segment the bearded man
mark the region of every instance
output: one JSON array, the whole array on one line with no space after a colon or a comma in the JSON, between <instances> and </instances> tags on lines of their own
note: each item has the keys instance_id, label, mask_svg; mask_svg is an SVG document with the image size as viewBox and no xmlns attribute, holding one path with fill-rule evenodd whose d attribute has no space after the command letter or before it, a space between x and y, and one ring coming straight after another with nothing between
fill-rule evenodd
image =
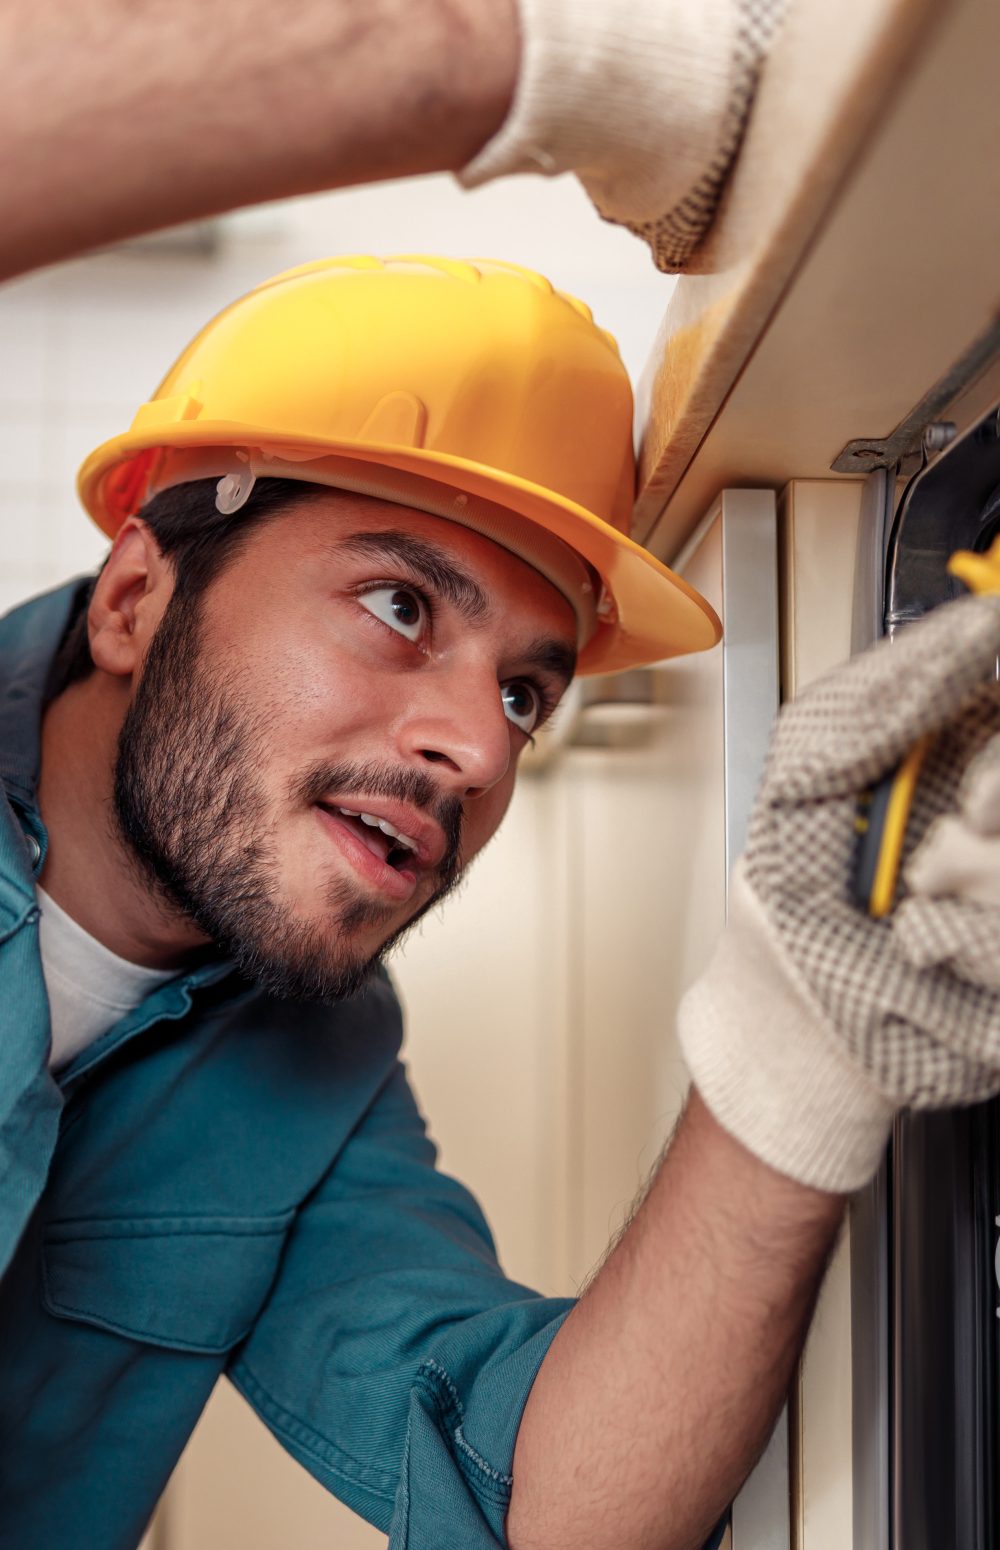
<instances>
[{"instance_id":1,"label":"bearded man","mask_svg":"<svg viewBox=\"0 0 1000 1550\"><path fill-rule=\"evenodd\" d=\"M713 645L719 626L707 603L627 536L633 482L629 385L612 340L540 276L503 264L353 258L308 265L261 286L202 330L124 434L95 451L80 471L81 498L114 543L100 575L24 605L0 623L0 1332L0 1546L134 1546L216 1380L225 1372L296 1459L401 1547L696 1547L709 1543L781 1406L846 1193L872 1174L901 1104L968 1101L998 1088L998 995L864 916L846 895L856 793L929 731L944 728L938 760L966 761L997 732L998 599L966 598L806 697L779 731L727 937L681 1019L696 1084L674 1142L628 1228L580 1302L543 1297L503 1277L481 1212L464 1188L440 1174L399 1061L401 1018L381 960L399 935L446 892L502 821L521 753L577 671L605 671ZM938 770L913 830L918 840L957 783Z\"/></svg>"}]
</instances>

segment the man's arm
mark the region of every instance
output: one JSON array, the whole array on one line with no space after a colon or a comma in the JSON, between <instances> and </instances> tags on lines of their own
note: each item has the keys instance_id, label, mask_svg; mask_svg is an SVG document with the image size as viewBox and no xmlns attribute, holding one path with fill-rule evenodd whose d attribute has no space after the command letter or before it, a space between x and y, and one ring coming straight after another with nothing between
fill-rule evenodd
<instances>
[{"instance_id":1,"label":"man's arm","mask_svg":"<svg viewBox=\"0 0 1000 1550\"><path fill-rule=\"evenodd\" d=\"M364 0L299 0L293 7L255 0L20 0L9 0L0 10L0 60L4 60L4 90L0 111L0 278L142 231L281 196L463 167L496 130L509 108L517 69L518 37L513 0Z\"/></svg>"},{"instance_id":2,"label":"man's arm","mask_svg":"<svg viewBox=\"0 0 1000 1550\"><path fill-rule=\"evenodd\" d=\"M843 1213L843 1197L799 1185L765 1165L721 1128L694 1090L670 1150L638 1212L594 1282L558 1332L531 1388L516 1444L507 1528L511 1550L688 1550L699 1547L758 1457L786 1394L832 1241Z\"/></svg>"}]
</instances>

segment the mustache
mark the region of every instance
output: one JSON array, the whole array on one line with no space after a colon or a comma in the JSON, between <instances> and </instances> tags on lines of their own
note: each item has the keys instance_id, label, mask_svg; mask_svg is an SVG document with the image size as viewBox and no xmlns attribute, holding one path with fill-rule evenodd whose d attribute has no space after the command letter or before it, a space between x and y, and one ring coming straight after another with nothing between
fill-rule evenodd
<instances>
[{"instance_id":1,"label":"mustache","mask_svg":"<svg viewBox=\"0 0 1000 1550\"><path fill-rule=\"evenodd\" d=\"M419 770L370 762L361 763L345 761L337 764L321 763L314 766L292 784L292 799L312 804L323 801L332 790L345 796L355 792L409 804L426 814L440 826L445 838L446 850L438 869L442 887L449 887L462 867L461 850L463 811L460 799L440 792L431 776Z\"/></svg>"}]
</instances>

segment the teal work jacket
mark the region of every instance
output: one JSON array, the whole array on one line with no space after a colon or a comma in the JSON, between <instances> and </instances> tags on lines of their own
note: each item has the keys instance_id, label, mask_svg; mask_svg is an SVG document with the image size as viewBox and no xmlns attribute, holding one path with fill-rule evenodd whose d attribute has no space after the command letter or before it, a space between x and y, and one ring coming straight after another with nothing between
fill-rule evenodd
<instances>
[{"instance_id":1,"label":"teal work jacket","mask_svg":"<svg viewBox=\"0 0 1000 1550\"><path fill-rule=\"evenodd\" d=\"M393 1550L480 1550L503 1543L515 1435L530 1384L571 1301L546 1299L504 1277L485 1221L469 1192L441 1173L399 1062L401 1015L387 978L337 1006L307 1006L271 999L219 961L166 983L54 1077L48 1072L49 1017L39 951L36 882L47 840L37 805L40 716L49 664L78 598L67 586L0 619L0 1103L0 1547L4 1550L132 1550L217 1379L226 1373L282 1443L324 1486L389 1535Z\"/></svg>"}]
</instances>

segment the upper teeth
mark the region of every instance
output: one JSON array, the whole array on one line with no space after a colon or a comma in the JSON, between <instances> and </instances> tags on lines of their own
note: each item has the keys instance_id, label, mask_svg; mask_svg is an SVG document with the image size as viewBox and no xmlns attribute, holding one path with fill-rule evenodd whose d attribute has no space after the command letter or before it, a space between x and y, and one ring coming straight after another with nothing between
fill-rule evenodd
<instances>
[{"instance_id":1,"label":"upper teeth","mask_svg":"<svg viewBox=\"0 0 1000 1550\"><path fill-rule=\"evenodd\" d=\"M396 840L401 846L414 851L418 848L417 842L396 829L389 821L364 812L359 812L340 806L337 811L346 816L358 818L368 826L379 828L383 833Z\"/></svg>"}]
</instances>

